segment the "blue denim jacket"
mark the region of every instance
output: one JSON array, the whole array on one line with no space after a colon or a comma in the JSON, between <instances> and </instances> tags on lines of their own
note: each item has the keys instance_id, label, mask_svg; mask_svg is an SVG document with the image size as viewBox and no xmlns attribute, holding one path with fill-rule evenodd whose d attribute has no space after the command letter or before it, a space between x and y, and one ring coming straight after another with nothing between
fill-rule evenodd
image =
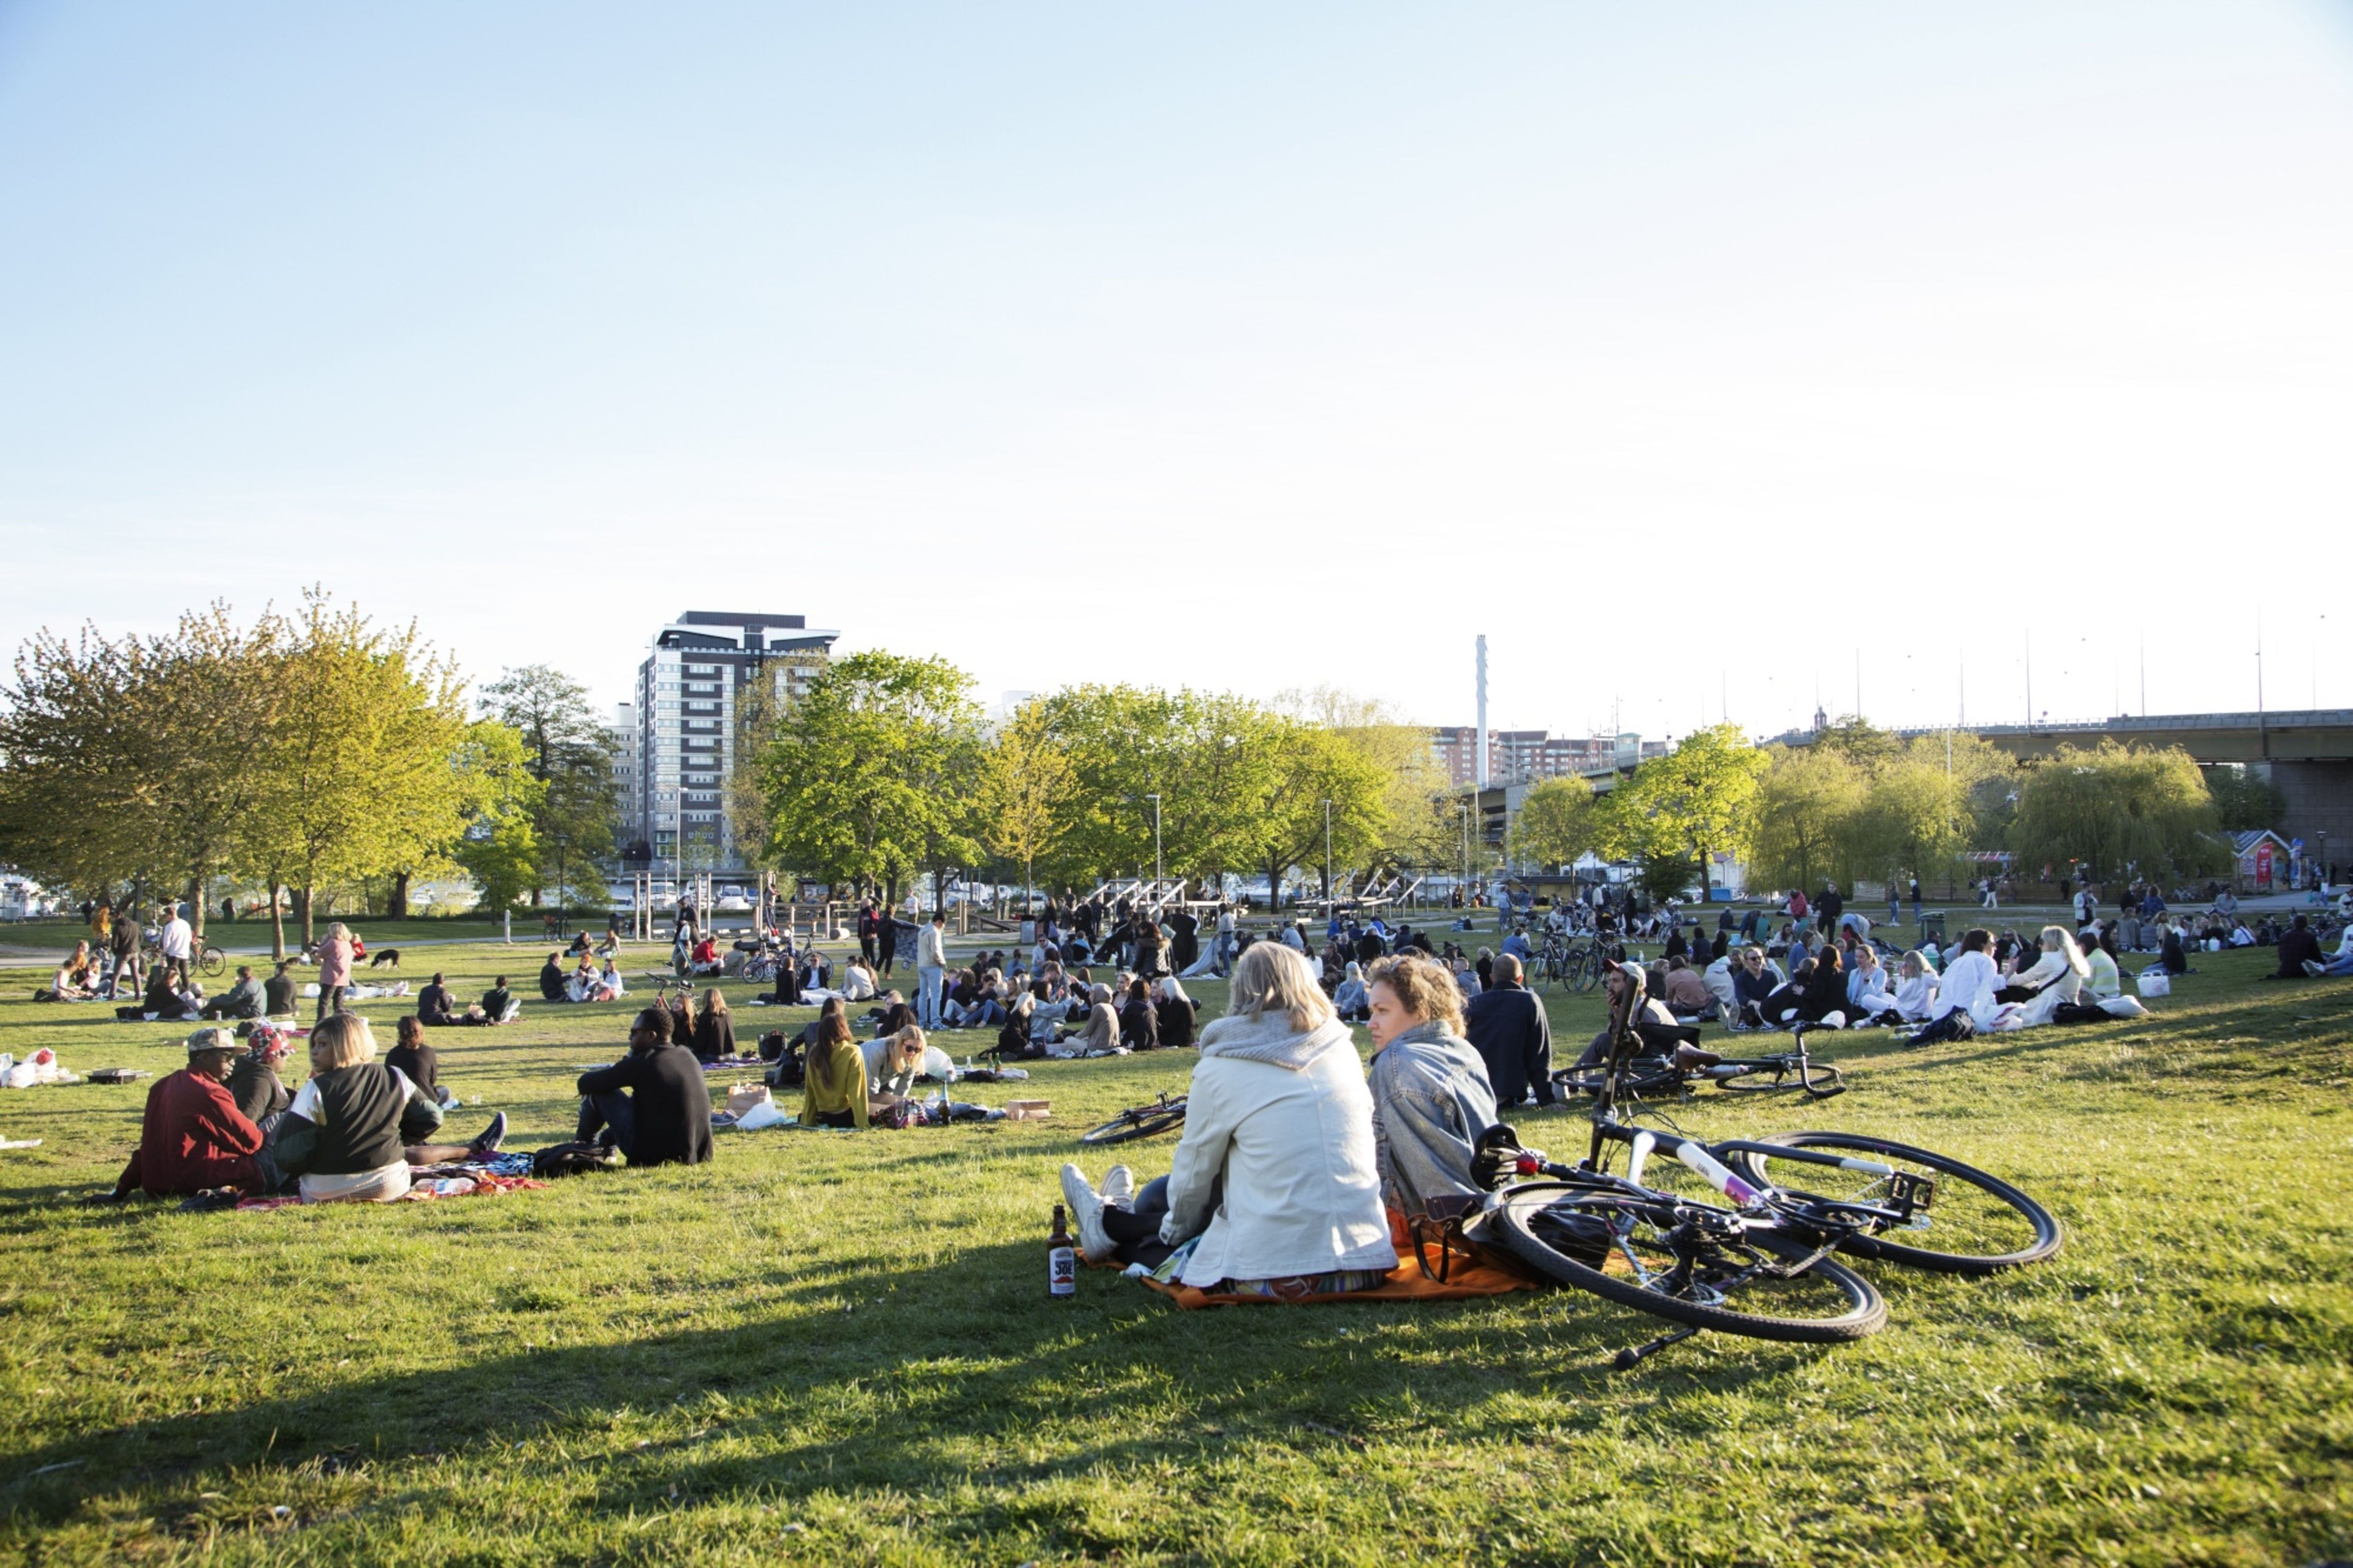
<instances>
[{"instance_id":1,"label":"blue denim jacket","mask_svg":"<svg viewBox=\"0 0 2353 1568\"><path fill-rule=\"evenodd\" d=\"M1371 1069L1377 1164L1387 1201L1410 1217L1420 1214L1430 1198L1480 1193L1469 1172L1476 1139L1499 1119L1495 1099L1482 1058L1471 1045L1438 1023L1418 1025L1396 1037L1373 1058Z\"/></svg>"}]
</instances>

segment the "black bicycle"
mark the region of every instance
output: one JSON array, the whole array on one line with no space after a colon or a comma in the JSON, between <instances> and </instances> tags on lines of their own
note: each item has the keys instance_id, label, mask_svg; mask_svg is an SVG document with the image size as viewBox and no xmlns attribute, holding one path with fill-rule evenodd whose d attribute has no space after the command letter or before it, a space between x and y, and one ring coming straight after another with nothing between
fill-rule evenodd
<instances>
[{"instance_id":1,"label":"black bicycle","mask_svg":"<svg viewBox=\"0 0 2353 1568\"><path fill-rule=\"evenodd\" d=\"M1114 1118L1081 1134L1080 1142L1088 1145L1107 1145L1151 1137L1182 1127L1186 1117L1187 1096L1170 1096L1164 1092L1151 1104L1122 1110Z\"/></svg>"},{"instance_id":2,"label":"black bicycle","mask_svg":"<svg viewBox=\"0 0 2353 1568\"><path fill-rule=\"evenodd\" d=\"M1806 1025L1798 1026L1792 1048L1744 1058L1726 1058L1697 1047L1695 1028L1636 1024L1642 1051L1618 1072L1616 1092L1624 1099L1690 1099L1694 1087L1711 1084L1725 1093L1767 1093L1798 1091L1813 1100L1827 1100L1847 1091L1839 1068L1812 1061L1805 1041ZM1599 1095L1608 1086L1613 1069L1606 1065L1556 1070L1552 1080L1565 1091L1580 1095Z\"/></svg>"},{"instance_id":3,"label":"black bicycle","mask_svg":"<svg viewBox=\"0 0 2353 1568\"><path fill-rule=\"evenodd\" d=\"M1677 1331L1619 1354L1625 1368L1704 1328L1793 1342L1840 1342L1872 1333L1884 1322L1885 1304L1870 1283L1831 1256L1834 1252L1966 1275L1982 1275L2044 1259L2060 1251L2064 1235L2050 1213L2017 1187L1946 1155L1868 1135L1809 1131L1710 1144L1617 1121L1622 1071L1636 1059L1641 980L1637 970L1612 1010L1611 1067L1597 1098L1587 1159L1571 1166L1520 1146L1514 1128L1498 1125L1482 1136L1472 1172L1493 1195L1465 1230L1478 1239L1493 1239L1545 1275L1679 1323ZM1646 1172L1656 1152L1670 1161L1656 1182ZM1629 1152L1622 1174L1609 1168L1619 1149Z\"/></svg>"}]
</instances>

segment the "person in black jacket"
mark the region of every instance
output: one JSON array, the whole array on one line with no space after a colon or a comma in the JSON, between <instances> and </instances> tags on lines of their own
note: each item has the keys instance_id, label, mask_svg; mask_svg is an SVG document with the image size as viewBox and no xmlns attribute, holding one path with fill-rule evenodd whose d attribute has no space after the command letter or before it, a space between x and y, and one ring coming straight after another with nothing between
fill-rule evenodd
<instances>
[{"instance_id":1,"label":"person in black jacket","mask_svg":"<svg viewBox=\"0 0 2353 1568\"><path fill-rule=\"evenodd\" d=\"M1836 935L1839 921L1844 911L1844 900L1835 881L1827 881L1816 900L1816 912L1820 919L1820 928L1826 934Z\"/></svg>"},{"instance_id":2,"label":"person in black jacket","mask_svg":"<svg viewBox=\"0 0 2353 1568\"><path fill-rule=\"evenodd\" d=\"M1127 995L1118 1014L1120 1043L1134 1052L1159 1048L1158 1016L1150 996L1150 983L1140 976L1130 983Z\"/></svg>"},{"instance_id":3,"label":"person in black jacket","mask_svg":"<svg viewBox=\"0 0 2353 1568\"><path fill-rule=\"evenodd\" d=\"M618 1147L631 1166L707 1163L712 1158L710 1097L701 1065L688 1048L671 1043L671 1014L665 1008L654 1005L638 1013L629 1032L629 1054L618 1063L581 1075L575 1087L583 1099L576 1137Z\"/></svg>"},{"instance_id":4,"label":"person in black jacket","mask_svg":"<svg viewBox=\"0 0 2353 1568\"><path fill-rule=\"evenodd\" d=\"M896 958L899 935L902 926L892 910L885 908L877 914L876 937L879 957L875 969L878 976L889 976L892 972Z\"/></svg>"},{"instance_id":5,"label":"person in black jacket","mask_svg":"<svg viewBox=\"0 0 2353 1568\"><path fill-rule=\"evenodd\" d=\"M1796 1018L1810 1024L1823 1024L1835 1016L1838 1027L1844 1025L1849 1004L1846 993L1846 976L1841 965L1838 945L1826 942L1815 955L1810 971L1804 978L1802 994L1796 1005Z\"/></svg>"},{"instance_id":6,"label":"person in black jacket","mask_svg":"<svg viewBox=\"0 0 2353 1568\"><path fill-rule=\"evenodd\" d=\"M2299 979L2319 974L2324 967L2318 938L2309 928L2306 915L2296 914L2289 928L2280 934L2277 944L2278 966L2274 974L2263 978L2279 979L2284 978Z\"/></svg>"},{"instance_id":7,"label":"person in black jacket","mask_svg":"<svg viewBox=\"0 0 2353 1568\"><path fill-rule=\"evenodd\" d=\"M278 1017L294 1013L297 984L289 973L293 961L290 959L277 962L275 973L264 984L264 1008L266 1016Z\"/></svg>"},{"instance_id":8,"label":"person in black jacket","mask_svg":"<svg viewBox=\"0 0 2353 1568\"><path fill-rule=\"evenodd\" d=\"M715 987L706 989L694 1022L691 1043L693 1052L700 1061L706 1063L733 1057L736 1052L732 1016L723 994Z\"/></svg>"},{"instance_id":9,"label":"person in black jacket","mask_svg":"<svg viewBox=\"0 0 2353 1568\"><path fill-rule=\"evenodd\" d=\"M1493 984L1466 1003L1464 1035L1483 1062L1499 1108L1525 1103L1532 1095L1537 1105L1550 1106L1558 1099L1551 1076L1552 1044L1548 1016L1539 998L1525 988L1522 965L1517 956L1505 954L1492 961Z\"/></svg>"},{"instance_id":10,"label":"person in black jacket","mask_svg":"<svg viewBox=\"0 0 2353 1568\"><path fill-rule=\"evenodd\" d=\"M1157 1042L1162 1048L1180 1048L1191 1047L1197 1041L1198 1006L1183 990L1176 976L1165 976L1157 984L1158 997L1155 1003Z\"/></svg>"},{"instance_id":11,"label":"person in black jacket","mask_svg":"<svg viewBox=\"0 0 2353 1568\"><path fill-rule=\"evenodd\" d=\"M551 952L539 975L539 984L543 1001L565 1002L568 1000L565 974L560 962L560 954Z\"/></svg>"},{"instance_id":12,"label":"person in black jacket","mask_svg":"<svg viewBox=\"0 0 2353 1568\"><path fill-rule=\"evenodd\" d=\"M436 972L427 985L420 992L417 1010L417 1016L422 1025L428 1026L444 1026L463 1024L469 1021L458 1008L446 984L443 973Z\"/></svg>"}]
</instances>

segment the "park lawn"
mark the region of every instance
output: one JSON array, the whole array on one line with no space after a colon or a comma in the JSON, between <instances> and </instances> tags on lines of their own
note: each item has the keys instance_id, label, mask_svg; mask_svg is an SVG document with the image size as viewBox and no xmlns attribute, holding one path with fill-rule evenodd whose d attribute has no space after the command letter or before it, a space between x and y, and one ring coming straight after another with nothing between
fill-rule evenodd
<instances>
[{"instance_id":1,"label":"park lawn","mask_svg":"<svg viewBox=\"0 0 2353 1568\"><path fill-rule=\"evenodd\" d=\"M71 1200L111 1183L133 1138L145 1084L0 1092L0 1137L45 1140L1 1156L0 1553L12 1560L1020 1562L1024 1561L2298 1563L2353 1552L2353 1291L2348 1291L2353 984L2260 984L2263 952L2201 956L2155 1019L1909 1050L1866 1033L1831 1045L1853 1089L1826 1105L1702 1098L1674 1116L1712 1137L1814 1125L1876 1131L1943 1150L2021 1181L2068 1225L2067 1251L2046 1266L1979 1282L1864 1266L1890 1300L1890 1326L1857 1346L1821 1350L1703 1335L1625 1374L1607 1363L1657 1323L1571 1291L1461 1303L1184 1311L1104 1270L1084 1272L1075 1303L1046 1301L1042 1243L1060 1164L1083 1125L1186 1079L1189 1052L1032 1068L1053 1122L868 1133L723 1133L711 1167L575 1178L539 1194L387 1207L185 1215L160 1203L90 1210ZM627 1006L531 1006L514 1027L437 1034L461 1137L504 1108L518 1148L569 1136L574 1074L617 1051ZM0 1051L52 1044L71 1068L175 1066L180 1030L23 1001L43 973L0 972ZM527 992L542 950L481 945L433 950L465 994L502 968ZM1567 1051L1599 1026L1597 998L1552 999ZM1574 1153L1579 1122L1561 1113L1522 1118L1523 1138ZM1168 1168L1166 1139L1129 1154L1143 1178ZM364 1003L385 1042L404 1003ZM739 1038L776 1015L739 1007Z\"/></svg>"}]
</instances>

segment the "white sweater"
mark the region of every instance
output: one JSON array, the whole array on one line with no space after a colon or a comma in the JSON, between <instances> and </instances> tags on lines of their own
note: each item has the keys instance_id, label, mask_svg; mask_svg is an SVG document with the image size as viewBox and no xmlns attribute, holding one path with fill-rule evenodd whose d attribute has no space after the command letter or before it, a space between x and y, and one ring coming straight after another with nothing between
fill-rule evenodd
<instances>
[{"instance_id":1,"label":"white sweater","mask_svg":"<svg viewBox=\"0 0 2353 1568\"><path fill-rule=\"evenodd\" d=\"M1230 1016L1213 1021L1201 1034L1201 1057L1190 1081L1185 1130L1175 1154L1162 1239L1174 1244L1197 1235L1202 1237L1180 1276L1188 1286L1209 1287L1225 1279L1262 1279L1342 1270L1390 1268L1397 1265L1377 1172L1372 1098L1349 1029L1335 1021L1302 1036L1281 1016ZM1222 1199L1211 1209L1212 1188L1222 1174Z\"/></svg>"}]
</instances>

